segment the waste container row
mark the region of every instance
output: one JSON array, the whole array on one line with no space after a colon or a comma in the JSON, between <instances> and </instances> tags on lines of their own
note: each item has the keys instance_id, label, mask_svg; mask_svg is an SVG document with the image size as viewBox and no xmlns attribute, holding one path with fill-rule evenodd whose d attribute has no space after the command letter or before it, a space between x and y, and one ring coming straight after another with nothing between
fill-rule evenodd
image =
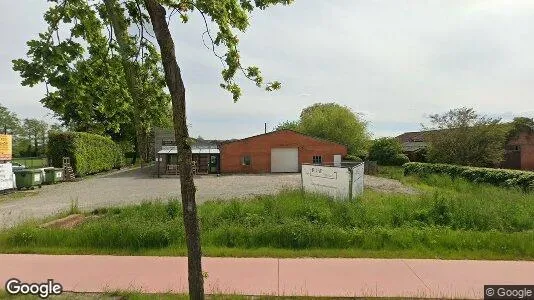
<instances>
[{"instance_id":1,"label":"waste container row","mask_svg":"<svg viewBox=\"0 0 534 300\"><path fill-rule=\"evenodd\" d=\"M14 171L16 180L16 185L19 190L23 188L30 189L34 189L37 185L39 188L44 184L53 184L59 182L63 180L63 170L56 168L43 168L39 169L28 169L18 170Z\"/></svg>"}]
</instances>

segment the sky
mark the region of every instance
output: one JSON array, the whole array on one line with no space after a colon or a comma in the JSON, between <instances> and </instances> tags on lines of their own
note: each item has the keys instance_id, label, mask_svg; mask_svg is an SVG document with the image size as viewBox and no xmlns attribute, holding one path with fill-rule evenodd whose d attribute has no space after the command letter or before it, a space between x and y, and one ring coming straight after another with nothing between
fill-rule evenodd
<instances>
[{"instance_id":1,"label":"sky","mask_svg":"<svg viewBox=\"0 0 534 300\"><path fill-rule=\"evenodd\" d=\"M264 122L270 130L285 120L296 120L303 108L318 102L336 102L349 107L369 123L369 130L374 137L393 136L409 131L419 130L430 114L439 113L463 106L472 107L480 113L509 120L516 116L534 117L534 1L526 0L479 1L421 0L376 1L366 0L296 0L293 5L275 7L254 13L251 17L249 30L240 35L242 63L260 66L266 81L279 80L284 87L279 91L269 93L242 79L243 95L239 102L233 103L231 95L219 87L221 64L202 43L203 24L199 15L192 15L188 24L182 24L177 18L170 24L176 46L176 52L186 87L188 121L191 135L217 139L246 137L264 132ZM0 93L0 103L21 116L53 120L53 113L42 106L39 101L44 95L44 86L22 87L18 74L12 70L12 59L24 57L27 50L25 43L46 29L42 16L47 6L45 0L1 0L0 5Z\"/></svg>"}]
</instances>

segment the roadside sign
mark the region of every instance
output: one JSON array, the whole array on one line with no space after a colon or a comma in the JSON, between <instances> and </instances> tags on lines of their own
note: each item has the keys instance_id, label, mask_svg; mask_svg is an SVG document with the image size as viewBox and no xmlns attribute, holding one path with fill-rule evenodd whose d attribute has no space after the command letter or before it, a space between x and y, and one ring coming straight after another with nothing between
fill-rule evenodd
<instances>
[{"instance_id":1,"label":"roadside sign","mask_svg":"<svg viewBox=\"0 0 534 300\"><path fill-rule=\"evenodd\" d=\"M8 161L12 159L12 136L10 135L0 134L0 160L4 160Z\"/></svg>"}]
</instances>

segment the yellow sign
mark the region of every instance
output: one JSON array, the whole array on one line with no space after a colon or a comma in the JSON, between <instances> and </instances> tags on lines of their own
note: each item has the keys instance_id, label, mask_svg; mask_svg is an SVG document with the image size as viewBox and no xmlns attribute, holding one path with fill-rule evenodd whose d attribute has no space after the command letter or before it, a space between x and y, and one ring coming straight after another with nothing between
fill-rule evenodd
<instances>
[{"instance_id":1,"label":"yellow sign","mask_svg":"<svg viewBox=\"0 0 534 300\"><path fill-rule=\"evenodd\" d=\"M12 158L12 137L13 136L9 135L0 134L0 160L11 160Z\"/></svg>"}]
</instances>

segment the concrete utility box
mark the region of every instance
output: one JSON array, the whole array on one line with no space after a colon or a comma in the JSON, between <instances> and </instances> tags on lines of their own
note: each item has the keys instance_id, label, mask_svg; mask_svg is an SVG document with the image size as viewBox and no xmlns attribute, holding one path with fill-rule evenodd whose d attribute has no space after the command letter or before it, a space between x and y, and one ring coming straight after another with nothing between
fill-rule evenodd
<instances>
[{"instance_id":1,"label":"concrete utility box","mask_svg":"<svg viewBox=\"0 0 534 300\"><path fill-rule=\"evenodd\" d=\"M356 165L353 164L344 166L310 165L302 164L302 186L305 192L309 192L326 194L338 199L353 199L362 194L364 187L364 162Z\"/></svg>"}]
</instances>

